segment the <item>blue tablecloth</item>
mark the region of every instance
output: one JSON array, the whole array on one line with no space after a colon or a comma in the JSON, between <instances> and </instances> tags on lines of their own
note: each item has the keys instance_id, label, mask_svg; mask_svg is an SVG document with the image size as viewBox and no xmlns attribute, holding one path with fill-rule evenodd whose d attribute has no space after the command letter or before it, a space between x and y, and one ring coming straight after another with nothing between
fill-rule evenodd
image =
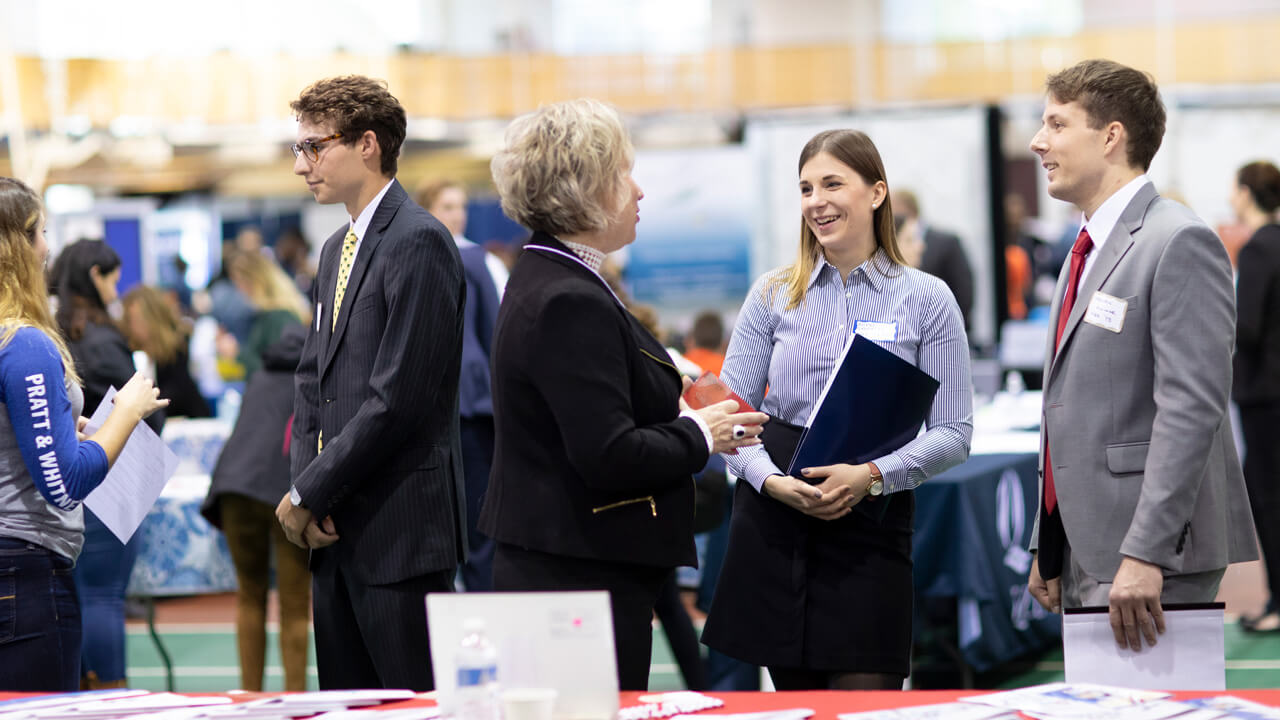
<instances>
[{"instance_id":1,"label":"blue tablecloth","mask_svg":"<svg viewBox=\"0 0 1280 720\"><path fill-rule=\"evenodd\" d=\"M200 515L200 508L208 488L209 477L229 431L229 423L217 420L170 420L166 426L162 437L179 458L178 472L170 482L137 531L139 554L126 592L133 597L189 595L232 591L236 589L235 573L224 536Z\"/></svg>"},{"instance_id":2,"label":"blue tablecloth","mask_svg":"<svg viewBox=\"0 0 1280 720\"><path fill-rule=\"evenodd\" d=\"M981 672L1033 651L1045 649L1060 639L1060 617L1044 610L1029 594L1025 585L1032 556L1027 552L1038 499L1037 456L1033 454L974 455L964 464L925 482L917 491L913 558L917 610L938 599L956 602L958 646L966 665Z\"/></svg>"}]
</instances>

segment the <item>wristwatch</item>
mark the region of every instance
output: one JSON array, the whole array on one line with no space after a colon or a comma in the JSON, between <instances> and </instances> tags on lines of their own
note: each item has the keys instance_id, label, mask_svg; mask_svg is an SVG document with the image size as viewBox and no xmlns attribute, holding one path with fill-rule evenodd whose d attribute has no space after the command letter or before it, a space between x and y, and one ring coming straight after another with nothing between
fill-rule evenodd
<instances>
[{"instance_id":1,"label":"wristwatch","mask_svg":"<svg viewBox=\"0 0 1280 720\"><path fill-rule=\"evenodd\" d=\"M870 496L879 496L883 494L883 476L874 465L870 465L870 475L871 481L868 486L867 493Z\"/></svg>"}]
</instances>

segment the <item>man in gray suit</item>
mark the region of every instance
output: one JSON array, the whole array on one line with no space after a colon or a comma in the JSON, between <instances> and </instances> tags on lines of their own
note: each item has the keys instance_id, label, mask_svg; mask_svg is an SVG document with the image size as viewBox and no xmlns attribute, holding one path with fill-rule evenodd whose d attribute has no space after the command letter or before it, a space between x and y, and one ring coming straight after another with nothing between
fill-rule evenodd
<instances>
[{"instance_id":1,"label":"man in gray suit","mask_svg":"<svg viewBox=\"0 0 1280 720\"><path fill-rule=\"evenodd\" d=\"M1077 206L1084 218L1070 263L1060 273L1050 317L1055 319L1046 354L1041 459L1042 493L1032 550L1037 551L1029 576L1029 591L1047 608L1108 605L1117 644L1136 650L1165 631L1161 603L1212 602L1227 564L1257 558L1253 524L1227 412L1231 381L1235 311L1231 268L1225 248L1214 232L1184 206L1160 197L1145 174L1163 138L1166 112L1151 76L1107 60L1088 60L1049 77L1043 123L1029 146L1042 159L1051 196Z\"/></svg>"}]
</instances>

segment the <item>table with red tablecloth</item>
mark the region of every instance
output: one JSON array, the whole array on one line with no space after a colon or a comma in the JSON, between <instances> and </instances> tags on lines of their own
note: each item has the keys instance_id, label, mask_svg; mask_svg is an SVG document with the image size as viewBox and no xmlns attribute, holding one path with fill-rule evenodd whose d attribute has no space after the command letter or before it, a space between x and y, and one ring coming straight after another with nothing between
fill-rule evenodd
<instances>
[{"instance_id":1,"label":"table with red tablecloth","mask_svg":"<svg viewBox=\"0 0 1280 720\"><path fill-rule=\"evenodd\" d=\"M919 690L915 691L818 691L796 692L719 692L706 694L724 700L724 706L698 713L710 717L717 715L800 708L809 708L816 712L811 720L835 720L838 714L953 702L963 697L994 692L987 690ZM1172 693L1173 700L1229 695L1274 707L1280 708L1280 689L1251 690L1219 692L1183 691ZM426 698L382 704L376 709L387 710L434 705L434 701ZM642 693L637 692L624 692L620 694L620 707L636 706ZM232 696L239 700L248 700L280 693L238 693ZM0 692L0 700L30 696L26 694Z\"/></svg>"}]
</instances>

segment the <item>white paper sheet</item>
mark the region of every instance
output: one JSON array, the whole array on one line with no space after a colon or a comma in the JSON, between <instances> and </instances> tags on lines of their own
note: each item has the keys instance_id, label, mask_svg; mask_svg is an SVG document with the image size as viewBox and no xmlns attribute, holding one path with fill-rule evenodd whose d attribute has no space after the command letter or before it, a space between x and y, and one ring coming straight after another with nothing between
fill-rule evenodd
<instances>
[{"instance_id":1,"label":"white paper sheet","mask_svg":"<svg viewBox=\"0 0 1280 720\"><path fill-rule=\"evenodd\" d=\"M851 713L842 713L837 716L839 720L995 720L1001 719L1018 720L1020 716L1015 712L1002 708L975 704L954 702L948 703L906 707Z\"/></svg>"},{"instance_id":2,"label":"white paper sheet","mask_svg":"<svg viewBox=\"0 0 1280 720\"><path fill-rule=\"evenodd\" d=\"M1063 615L1063 633L1065 678L1068 683L1103 682L1131 688L1174 690L1225 690L1225 666L1223 608L1164 609L1166 632L1159 636L1156 646L1150 647L1144 642L1141 651L1122 649L1116 644L1107 612L1068 614Z\"/></svg>"},{"instance_id":3,"label":"white paper sheet","mask_svg":"<svg viewBox=\"0 0 1280 720\"><path fill-rule=\"evenodd\" d=\"M227 705L233 703L232 698L219 696L187 696L163 692L81 703L73 706L63 706L36 713L36 717L51 720L85 720L127 717L159 711L185 709L213 705Z\"/></svg>"},{"instance_id":4,"label":"white paper sheet","mask_svg":"<svg viewBox=\"0 0 1280 720\"><path fill-rule=\"evenodd\" d=\"M1018 710L1025 714L1043 718L1143 718L1147 719L1169 717L1171 713L1166 709L1151 713L1143 708L1168 697L1168 693L1083 683L1051 683L1014 690L966 697L962 701Z\"/></svg>"},{"instance_id":5,"label":"white paper sheet","mask_svg":"<svg viewBox=\"0 0 1280 720\"><path fill-rule=\"evenodd\" d=\"M1274 708L1254 702L1231 696L1219 696L1208 698L1199 698L1182 701L1182 704L1199 709L1198 714L1211 714L1210 717L1229 719L1237 718L1245 720L1275 720L1280 719L1280 708ZM1177 720L1191 720L1192 716L1187 714Z\"/></svg>"},{"instance_id":6,"label":"white paper sheet","mask_svg":"<svg viewBox=\"0 0 1280 720\"><path fill-rule=\"evenodd\" d=\"M716 715L679 714L673 716L668 720L705 720L711 717L728 720L806 720L814 715L815 711L809 708L795 708L753 712Z\"/></svg>"},{"instance_id":7,"label":"white paper sheet","mask_svg":"<svg viewBox=\"0 0 1280 720\"><path fill-rule=\"evenodd\" d=\"M134 428L124 448L100 485L86 497L85 504L121 542L127 543L139 526L178 466L178 458L145 422L139 422ZM112 400L116 391L112 386L90 419L85 431L90 436L103 425L113 406Z\"/></svg>"}]
</instances>

